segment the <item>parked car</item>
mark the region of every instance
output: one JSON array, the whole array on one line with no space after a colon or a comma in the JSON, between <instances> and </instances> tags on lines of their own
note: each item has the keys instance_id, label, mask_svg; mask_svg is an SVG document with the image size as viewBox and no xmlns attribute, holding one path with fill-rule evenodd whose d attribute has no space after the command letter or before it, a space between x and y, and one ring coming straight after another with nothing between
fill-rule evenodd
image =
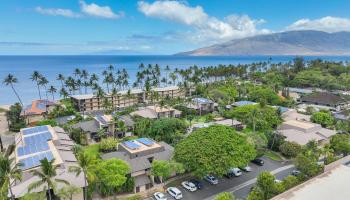
<instances>
[{"instance_id":1,"label":"parked car","mask_svg":"<svg viewBox=\"0 0 350 200\"><path fill-rule=\"evenodd\" d=\"M195 185L197 189L202 189L203 187L202 181L201 183L200 181L195 179L191 179L190 182L191 182Z\"/></svg>"},{"instance_id":2,"label":"parked car","mask_svg":"<svg viewBox=\"0 0 350 200\"><path fill-rule=\"evenodd\" d=\"M227 174L223 175L226 176L228 178L237 177L241 175L242 173L240 169L238 168L232 168L228 170Z\"/></svg>"},{"instance_id":3,"label":"parked car","mask_svg":"<svg viewBox=\"0 0 350 200\"><path fill-rule=\"evenodd\" d=\"M291 175L296 176L298 176L301 172L298 170L293 170L291 173Z\"/></svg>"},{"instance_id":4,"label":"parked car","mask_svg":"<svg viewBox=\"0 0 350 200\"><path fill-rule=\"evenodd\" d=\"M205 178L204 179L210 183L210 184L215 185L219 183L217 182L219 182L217 178L212 175L207 175L203 177Z\"/></svg>"},{"instance_id":5,"label":"parked car","mask_svg":"<svg viewBox=\"0 0 350 200\"><path fill-rule=\"evenodd\" d=\"M264 161L260 158L257 158L251 161L251 162L257 165L262 166L264 165Z\"/></svg>"},{"instance_id":6,"label":"parked car","mask_svg":"<svg viewBox=\"0 0 350 200\"><path fill-rule=\"evenodd\" d=\"M194 184L191 182L187 181L183 181L181 184L184 188L192 192L196 191L197 189L195 185L196 184Z\"/></svg>"},{"instance_id":7,"label":"parked car","mask_svg":"<svg viewBox=\"0 0 350 200\"><path fill-rule=\"evenodd\" d=\"M157 192L153 194L153 195L155 199L156 200L167 200L167 199L164 194L160 192Z\"/></svg>"},{"instance_id":8,"label":"parked car","mask_svg":"<svg viewBox=\"0 0 350 200\"><path fill-rule=\"evenodd\" d=\"M178 188L174 187L169 187L168 189L167 187L167 192L174 198L178 200L178 199L182 199L183 197L182 193Z\"/></svg>"},{"instance_id":9,"label":"parked car","mask_svg":"<svg viewBox=\"0 0 350 200\"><path fill-rule=\"evenodd\" d=\"M252 168L248 165L244 167L239 168L242 169L240 170L247 172L251 172L252 170Z\"/></svg>"}]
</instances>

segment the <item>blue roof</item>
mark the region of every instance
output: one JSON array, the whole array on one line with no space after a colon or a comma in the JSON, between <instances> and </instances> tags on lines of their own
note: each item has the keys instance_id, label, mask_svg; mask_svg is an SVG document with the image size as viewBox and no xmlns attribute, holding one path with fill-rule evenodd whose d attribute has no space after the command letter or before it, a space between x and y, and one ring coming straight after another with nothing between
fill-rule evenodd
<instances>
[{"instance_id":1,"label":"blue roof","mask_svg":"<svg viewBox=\"0 0 350 200\"><path fill-rule=\"evenodd\" d=\"M238 101L234 103L236 107L237 106L239 107L242 106L255 104L257 103L251 101L247 101L243 100L245 101Z\"/></svg>"},{"instance_id":2,"label":"blue roof","mask_svg":"<svg viewBox=\"0 0 350 200\"><path fill-rule=\"evenodd\" d=\"M47 142L47 141L52 139L52 133L48 131L48 127L46 126L36 126L38 127L33 127L22 130L23 135L24 145L22 146L17 147L17 154L20 158L20 156L28 155L32 154L49 150L49 146Z\"/></svg>"}]
</instances>

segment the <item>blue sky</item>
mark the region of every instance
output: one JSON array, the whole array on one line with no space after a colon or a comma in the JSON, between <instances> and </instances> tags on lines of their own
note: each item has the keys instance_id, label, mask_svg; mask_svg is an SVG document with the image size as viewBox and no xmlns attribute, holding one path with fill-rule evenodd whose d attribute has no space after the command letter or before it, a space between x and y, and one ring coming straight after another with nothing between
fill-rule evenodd
<instances>
[{"instance_id":1,"label":"blue sky","mask_svg":"<svg viewBox=\"0 0 350 200\"><path fill-rule=\"evenodd\" d=\"M103 54L107 53L122 54L171 54L234 39L289 30L319 30L329 32L350 31L350 0L215 0L160 1L148 0L140 1L132 0L12 0L10 1L2 1L0 23L0 54L5 55L10 54L14 55L74 54Z\"/></svg>"}]
</instances>

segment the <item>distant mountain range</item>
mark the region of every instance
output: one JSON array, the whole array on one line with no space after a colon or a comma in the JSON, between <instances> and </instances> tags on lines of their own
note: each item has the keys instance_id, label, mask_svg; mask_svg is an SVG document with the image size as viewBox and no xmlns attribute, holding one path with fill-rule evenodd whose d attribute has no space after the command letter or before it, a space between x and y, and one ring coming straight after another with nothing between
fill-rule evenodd
<instances>
[{"instance_id":1,"label":"distant mountain range","mask_svg":"<svg viewBox=\"0 0 350 200\"><path fill-rule=\"evenodd\" d=\"M350 55L350 32L342 32L330 33L319 31L313 31L290 31L256 36L233 40L223 43L186 52L178 53L174 55L203 56L227 56L250 55L293 55L316 56L320 55L324 56L328 55L332 56L337 55Z\"/></svg>"}]
</instances>

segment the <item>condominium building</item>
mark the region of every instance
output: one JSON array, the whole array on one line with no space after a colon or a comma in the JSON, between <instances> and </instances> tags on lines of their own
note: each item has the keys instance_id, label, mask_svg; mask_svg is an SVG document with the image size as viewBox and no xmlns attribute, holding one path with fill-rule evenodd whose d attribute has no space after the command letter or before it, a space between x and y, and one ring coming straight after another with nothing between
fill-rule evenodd
<instances>
[{"instance_id":1,"label":"condominium building","mask_svg":"<svg viewBox=\"0 0 350 200\"><path fill-rule=\"evenodd\" d=\"M123 142L118 145L117 151L108 153L102 155L102 159L105 160L114 158L123 160L128 163L131 169L130 176L134 178L134 193L141 192L149 189L153 187L155 183L152 178L151 173L152 162L155 160L171 160L173 154L174 148L168 144L164 142L156 142L151 139L147 138L140 138L135 140Z\"/></svg>"},{"instance_id":2,"label":"condominium building","mask_svg":"<svg viewBox=\"0 0 350 200\"><path fill-rule=\"evenodd\" d=\"M78 174L69 171L70 166L77 166L78 164L72 149L75 144L69 137L61 127L41 126L37 126L35 127L25 128L20 130L20 132L15 135L15 146L14 153L9 156L14 159L16 163L21 163L20 169L22 170L22 180L11 180L12 192L15 199L20 198L27 194L30 184L39 181L38 177L33 175L33 170L40 170L41 160L45 158L50 161L54 160L53 164L57 166L57 175L52 178L64 180L76 187L83 188L84 186L84 173ZM42 192L47 190L46 184L42 184L30 192ZM83 193L81 192L73 196L74 199L83 199ZM67 186L61 182L57 182L56 189L60 189Z\"/></svg>"},{"instance_id":3,"label":"condominium building","mask_svg":"<svg viewBox=\"0 0 350 200\"><path fill-rule=\"evenodd\" d=\"M133 89L131 90L120 91L117 95L108 94L105 96L110 103L111 103L114 108L123 108L147 102L151 99L150 95L147 95L145 91L140 89ZM104 109L103 104L103 100L99 97L93 94L86 94L82 95L76 95L70 96L76 109L81 112L86 111L91 111L102 110ZM184 93L180 89L179 87L175 86L169 86L171 87L155 88L151 90L158 92L160 98L172 98L183 97Z\"/></svg>"}]
</instances>

